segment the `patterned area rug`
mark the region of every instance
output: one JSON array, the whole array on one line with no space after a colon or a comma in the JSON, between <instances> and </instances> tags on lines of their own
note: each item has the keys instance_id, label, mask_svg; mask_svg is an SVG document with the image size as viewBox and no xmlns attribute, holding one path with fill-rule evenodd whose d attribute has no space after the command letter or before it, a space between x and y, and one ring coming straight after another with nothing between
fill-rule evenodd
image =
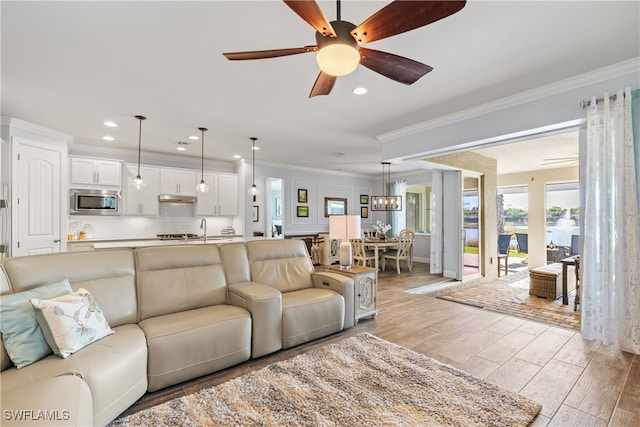
<instances>
[{"instance_id":1,"label":"patterned area rug","mask_svg":"<svg viewBox=\"0 0 640 427\"><path fill-rule=\"evenodd\" d=\"M111 426L194 426L352 426L357 425L452 426L527 426L539 413L541 406L531 399L504 389L432 359L369 334L362 334L244 375L212 388L206 389L115 420Z\"/></svg>"},{"instance_id":2,"label":"patterned area rug","mask_svg":"<svg viewBox=\"0 0 640 427\"><path fill-rule=\"evenodd\" d=\"M450 292L434 295L438 298L473 306L497 312L546 323L575 330L580 330L580 311L574 311L574 304L575 290L569 294L569 305L562 305L562 296L555 300L536 297L529 295L529 270L525 268L511 272L506 276L502 276L492 283L476 284L470 287L458 289L450 288Z\"/></svg>"}]
</instances>

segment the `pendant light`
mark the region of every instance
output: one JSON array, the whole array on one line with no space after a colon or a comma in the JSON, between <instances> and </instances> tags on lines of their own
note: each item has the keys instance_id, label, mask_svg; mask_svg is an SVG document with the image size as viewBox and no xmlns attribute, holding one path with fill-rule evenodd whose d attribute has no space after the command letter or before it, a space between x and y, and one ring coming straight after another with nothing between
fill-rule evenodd
<instances>
[{"instance_id":1,"label":"pendant light","mask_svg":"<svg viewBox=\"0 0 640 427\"><path fill-rule=\"evenodd\" d=\"M143 180L141 176L140 169L141 145L141 133L142 121L147 119L146 117L141 115L136 115L135 118L139 120L139 136L138 153L137 174L135 178L131 182L131 186L139 190L145 185Z\"/></svg>"},{"instance_id":2,"label":"pendant light","mask_svg":"<svg viewBox=\"0 0 640 427\"><path fill-rule=\"evenodd\" d=\"M201 132L201 178L200 182L196 186L196 191L201 193L205 193L209 192L209 187L206 183L204 179L204 132L208 130L207 128L201 127L198 128Z\"/></svg>"},{"instance_id":3,"label":"pendant light","mask_svg":"<svg viewBox=\"0 0 640 427\"><path fill-rule=\"evenodd\" d=\"M402 196L391 195L387 195L387 188L390 187L390 162L382 162L383 170L383 178L382 182L383 190L383 195L372 196L372 211L402 211ZM388 170L388 178L387 185L385 185L385 165Z\"/></svg>"},{"instance_id":4,"label":"pendant light","mask_svg":"<svg viewBox=\"0 0 640 427\"><path fill-rule=\"evenodd\" d=\"M258 193L258 191L257 187L255 183L255 153L259 148L260 147L256 147L255 142L256 144L257 138L255 137L251 137L252 145L252 185L249 190L249 193L252 197L253 202L256 202L256 197Z\"/></svg>"}]
</instances>

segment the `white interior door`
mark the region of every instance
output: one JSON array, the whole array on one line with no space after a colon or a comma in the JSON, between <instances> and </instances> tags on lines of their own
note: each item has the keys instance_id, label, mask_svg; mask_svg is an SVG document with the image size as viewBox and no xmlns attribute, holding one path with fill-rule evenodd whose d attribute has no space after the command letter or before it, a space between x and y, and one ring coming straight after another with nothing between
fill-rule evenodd
<instances>
[{"instance_id":1,"label":"white interior door","mask_svg":"<svg viewBox=\"0 0 640 427\"><path fill-rule=\"evenodd\" d=\"M16 212L14 218L17 234L13 240L13 255L18 256L57 252L61 251L61 173L62 153L54 147L50 149L38 144L33 144L25 140L18 140L16 146L17 159L16 166L17 171L16 194L14 201Z\"/></svg>"},{"instance_id":2,"label":"white interior door","mask_svg":"<svg viewBox=\"0 0 640 427\"><path fill-rule=\"evenodd\" d=\"M457 280L462 280L463 276L463 247L464 237L462 225L462 180L460 171L443 171L443 270L443 276Z\"/></svg>"}]
</instances>

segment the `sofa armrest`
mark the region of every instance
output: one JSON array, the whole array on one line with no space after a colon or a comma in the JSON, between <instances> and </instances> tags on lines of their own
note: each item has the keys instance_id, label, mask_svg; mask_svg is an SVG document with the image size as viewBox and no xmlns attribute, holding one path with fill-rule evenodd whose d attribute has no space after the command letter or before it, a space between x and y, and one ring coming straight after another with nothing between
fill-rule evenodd
<instances>
[{"instance_id":1,"label":"sofa armrest","mask_svg":"<svg viewBox=\"0 0 640 427\"><path fill-rule=\"evenodd\" d=\"M88 386L82 378L73 374L67 374L36 381L2 393L1 400L2 417L1 422L2 426L38 425L55 426L59 425L68 426L89 426L94 425L92 395Z\"/></svg>"},{"instance_id":2,"label":"sofa armrest","mask_svg":"<svg viewBox=\"0 0 640 427\"><path fill-rule=\"evenodd\" d=\"M244 308L251 313L252 321L252 359L280 350L282 346L282 296L278 290L256 282L241 282L228 285L229 301L232 305Z\"/></svg>"},{"instance_id":3,"label":"sofa armrest","mask_svg":"<svg viewBox=\"0 0 640 427\"><path fill-rule=\"evenodd\" d=\"M342 295L345 303L345 310L344 329L354 326L354 312L355 308L354 297L354 281L348 277L337 273L323 272L312 273L313 286L317 288L330 289Z\"/></svg>"}]
</instances>

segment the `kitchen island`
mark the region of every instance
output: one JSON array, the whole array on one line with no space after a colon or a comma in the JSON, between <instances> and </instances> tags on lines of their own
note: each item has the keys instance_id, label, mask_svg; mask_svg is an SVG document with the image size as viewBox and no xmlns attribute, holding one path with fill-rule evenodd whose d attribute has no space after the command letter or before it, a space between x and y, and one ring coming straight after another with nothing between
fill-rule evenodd
<instances>
[{"instance_id":1,"label":"kitchen island","mask_svg":"<svg viewBox=\"0 0 640 427\"><path fill-rule=\"evenodd\" d=\"M230 242L238 242L244 240L243 235L215 235L207 237L207 242L205 243L204 238L174 239L164 240L156 237L146 238L118 239L97 239L71 240L67 242L67 251L71 252L92 250L96 249L117 248L132 248L150 246L160 246L190 244L188 245L216 244Z\"/></svg>"}]
</instances>

